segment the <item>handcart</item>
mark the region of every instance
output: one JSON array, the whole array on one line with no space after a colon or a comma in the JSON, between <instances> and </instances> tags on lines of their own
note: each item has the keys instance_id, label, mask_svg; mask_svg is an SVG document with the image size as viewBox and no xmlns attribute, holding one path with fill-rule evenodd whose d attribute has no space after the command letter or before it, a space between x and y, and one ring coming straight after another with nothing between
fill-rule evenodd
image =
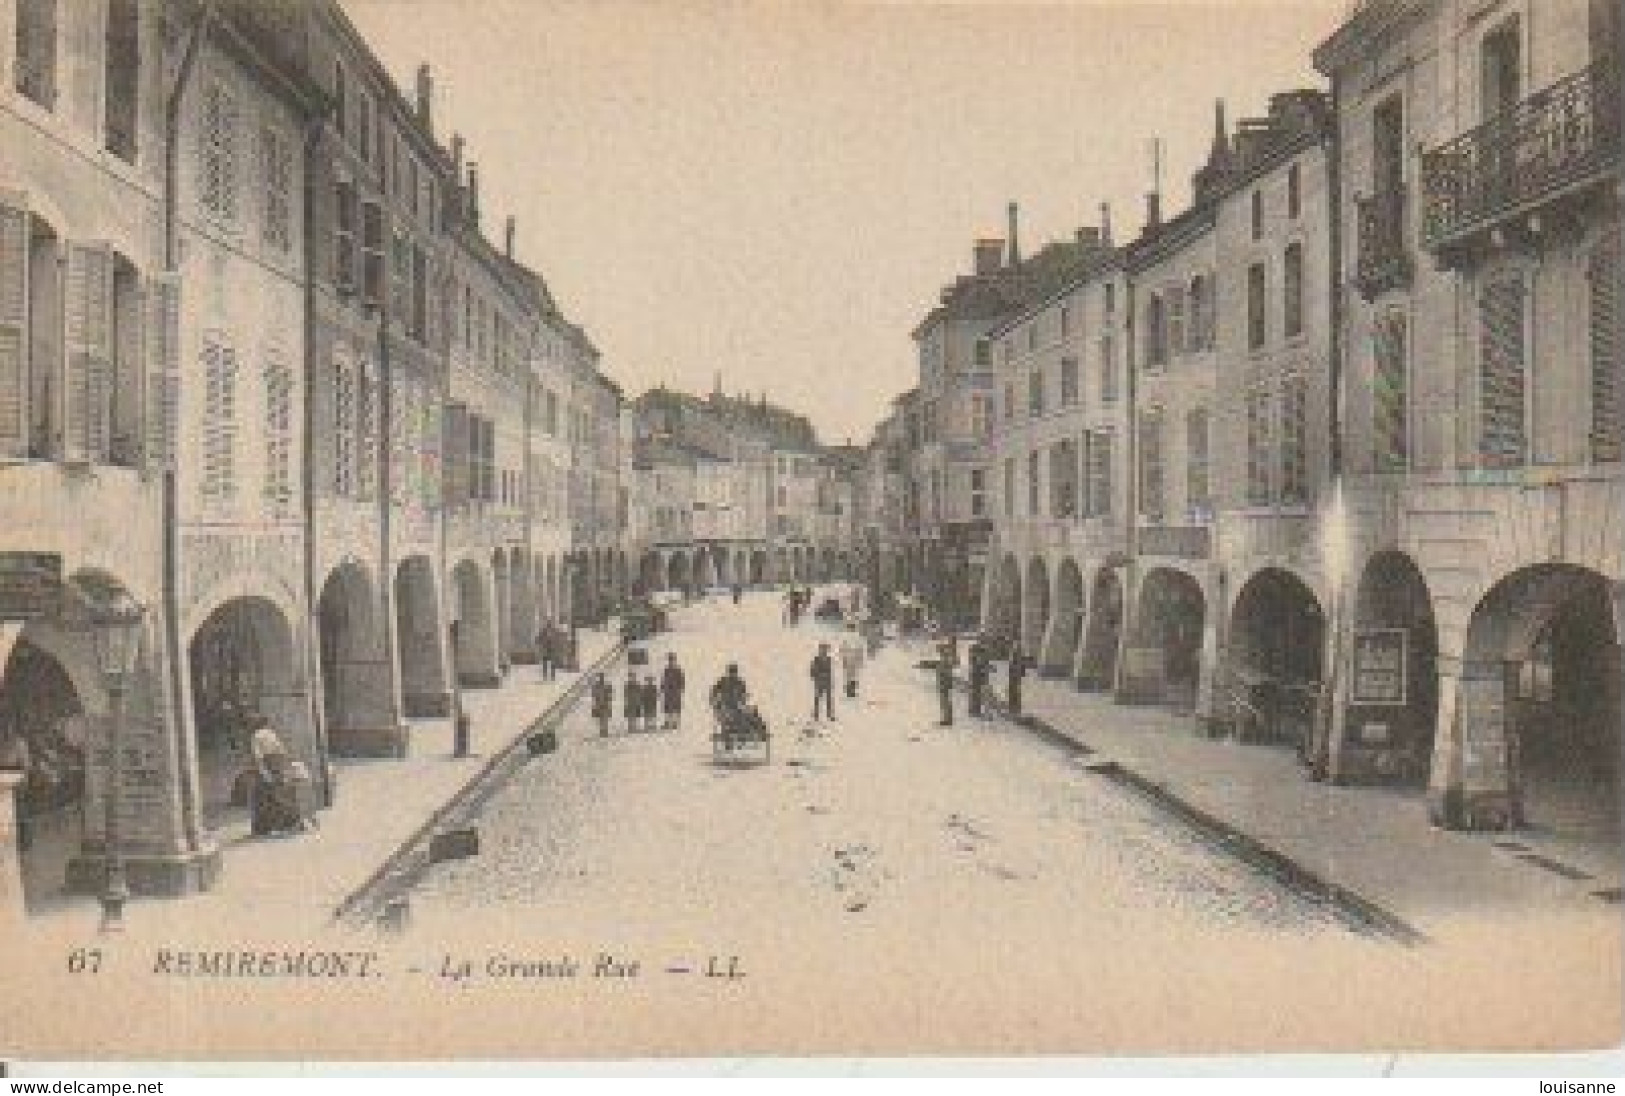
<instances>
[{"instance_id":1,"label":"handcart","mask_svg":"<svg viewBox=\"0 0 1625 1096\"><path fill-rule=\"evenodd\" d=\"M714 728L712 736L713 762L723 764L771 764L771 733L765 721L753 705L734 706L713 704Z\"/></svg>"}]
</instances>

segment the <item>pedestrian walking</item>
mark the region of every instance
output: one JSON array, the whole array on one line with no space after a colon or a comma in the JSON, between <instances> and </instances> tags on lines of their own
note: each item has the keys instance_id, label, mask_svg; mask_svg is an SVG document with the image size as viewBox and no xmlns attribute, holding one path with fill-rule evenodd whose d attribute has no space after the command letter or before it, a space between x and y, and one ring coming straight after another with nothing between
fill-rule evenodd
<instances>
[{"instance_id":1,"label":"pedestrian walking","mask_svg":"<svg viewBox=\"0 0 1625 1096\"><path fill-rule=\"evenodd\" d=\"M740 583L736 582L732 586L731 591L733 604L738 605L742 602L743 587Z\"/></svg>"},{"instance_id":2,"label":"pedestrian walking","mask_svg":"<svg viewBox=\"0 0 1625 1096\"><path fill-rule=\"evenodd\" d=\"M598 673L594 678L591 688L591 714L598 724L600 737L608 737L609 725L613 712L613 688L604 674Z\"/></svg>"},{"instance_id":3,"label":"pedestrian walking","mask_svg":"<svg viewBox=\"0 0 1625 1096\"><path fill-rule=\"evenodd\" d=\"M858 695L861 674L865 657L865 649L854 625L848 625L839 648L845 685L845 695L850 699L855 699Z\"/></svg>"},{"instance_id":4,"label":"pedestrian walking","mask_svg":"<svg viewBox=\"0 0 1625 1096\"><path fill-rule=\"evenodd\" d=\"M642 710L643 688L634 671L629 670L623 688L623 713L626 723L626 728L629 733L638 731Z\"/></svg>"},{"instance_id":5,"label":"pedestrian walking","mask_svg":"<svg viewBox=\"0 0 1625 1096\"><path fill-rule=\"evenodd\" d=\"M543 680L551 681L556 678L558 652L552 622L543 622L536 636L536 646L541 676Z\"/></svg>"},{"instance_id":6,"label":"pedestrian walking","mask_svg":"<svg viewBox=\"0 0 1625 1096\"><path fill-rule=\"evenodd\" d=\"M1022 715L1022 682L1031 664L1019 644L1012 644L1007 669L1007 691L1006 700L1008 713L1013 719Z\"/></svg>"},{"instance_id":7,"label":"pedestrian walking","mask_svg":"<svg viewBox=\"0 0 1625 1096\"><path fill-rule=\"evenodd\" d=\"M652 732L657 729L656 722L660 706L660 687L655 676L651 673L645 676L642 686L640 705L645 730Z\"/></svg>"},{"instance_id":8,"label":"pedestrian walking","mask_svg":"<svg viewBox=\"0 0 1625 1096\"><path fill-rule=\"evenodd\" d=\"M668 729L676 729L680 727L683 697L686 681L684 672L680 666L676 653L669 653L667 664L662 673L660 685L660 692L664 717L664 726Z\"/></svg>"},{"instance_id":9,"label":"pedestrian walking","mask_svg":"<svg viewBox=\"0 0 1625 1096\"><path fill-rule=\"evenodd\" d=\"M955 666L952 647L949 642L943 641L938 644L938 656L935 671L935 681L940 710L939 726L948 727L954 724L952 698Z\"/></svg>"},{"instance_id":10,"label":"pedestrian walking","mask_svg":"<svg viewBox=\"0 0 1625 1096\"><path fill-rule=\"evenodd\" d=\"M988 649L981 636L977 636L973 641L968 651L969 691L968 714L975 718L985 718L984 709L986 691L991 669Z\"/></svg>"},{"instance_id":11,"label":"pedestrian walking","mask_svg":"<svg viewBox=\"0 0 1625 1096\"><path fill-rule=\"evenodd\" d=\"M821 642L810 666L810 675L814 687L813 710L813 718L815 722L820 718L820 701L829 720L834 720L833 707L833 662L831 658L829 644Z\"/></svg>"}]
</instances>

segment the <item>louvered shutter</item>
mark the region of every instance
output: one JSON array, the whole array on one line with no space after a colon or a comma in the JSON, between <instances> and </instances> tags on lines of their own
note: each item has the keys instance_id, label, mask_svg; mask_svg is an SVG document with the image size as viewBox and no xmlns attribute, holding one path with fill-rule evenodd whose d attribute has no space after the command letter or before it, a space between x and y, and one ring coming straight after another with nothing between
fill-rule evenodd
<instances>
[{"instance_id":1,"label":"louvered shutter","mask_svg":"<svg viewBox=\"0 0 1625 1096\"><path fill-rule=\"evenodd\" d=\"M111 251L106 245L73 243L68 246L67 289L67 334L62 391L64 432L63 455L66 460L106 461L110 434L112 259Z\"/></svg>"},{"instance_id":2,"label":"louvered shutter","mask_svg":"<svg viewBox=\"0 0 1625 1096\"><path fill-rule=\"evenodd\" d=\"M1602 242L1594 253L1588 272L1589 281L1592 418L1591 441L1592 459L1597 462L1620 462L1625 453L1625 384L1622 380L1619 350L1619 237L1617 233Z\"/></svg>"},{"instance_id":3,"label":"louvered shutter","mask_svg":"<svg viewBox=\"0 0 1625 1096\"><path fill-rule=\"evenodd\" d=\"M145 465L150 473L174 469L177 426L179 419L179 281L173 274L150 277L145 287L143 337L144 396L143 415Z\"/></svg>"},{"instance_id":4,"label":"louvered shutter","mask_svg":"<svg viewBox=\"0 0 1625 1096\"><path fill-rule=\"evenodd\" d=\"M461 506L468 501L470 462L469 439L469 418L466 406L459 403L450 403L445 406L443 422L443 436L444 502L449 507Z\"/></svg>"},{"instance_id":5,"label":"louvered shutter","mask_svg":"<svg viewBox=\"0 0 1625 1096\"><path fill-rule=\"evenodd\" d=\"M29 215L20 197L0 191L0 457L21 457L28 453L28 399L29 389L27 364Z\"/></svg>"},{"instance_id":6,"label":"louvered shutter","mask_svg":"<svg viewBox=\"0 0 1625 1096\"><path fill-rule=\"evenodd\" d=\"M1525 330L1524 315L1525 293L1522 279L1514 276L1497 280L1484 287L1481 299L1481 330L1479 456L1484 467L1515 467L1524 463L1526 450L1525 405L1526 391Z\"/></svg>"}]
</instances>

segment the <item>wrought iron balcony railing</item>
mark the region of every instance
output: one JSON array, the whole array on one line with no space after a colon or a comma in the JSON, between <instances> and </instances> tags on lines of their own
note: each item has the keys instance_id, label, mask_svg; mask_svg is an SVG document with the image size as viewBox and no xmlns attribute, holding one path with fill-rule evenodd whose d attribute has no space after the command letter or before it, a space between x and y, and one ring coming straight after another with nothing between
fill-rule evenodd
<instances>
[{"instance_id":1,"label":"wrought iron balcony railing","mask_svg":"<svg viewBox=\"0 0 1625 1096\"><path fill-rule=\"evenodd\" d=\"M1440 248L1584 185L1618 165L1621 145L1617 65L1595 65L1536 92L1497 116L1426 154L1421 162L1424 193L1423 235L1429 248Z\"/></svg>"},{"instance_id":2,"label":"wrought iron balcony railing","mask_svg":"<svg viewBox=\"0 0 1625 1096\"><path fill-rule=\"evenodd\" d=\"M1408 236L1407 190L1402 184L1367 197L1356 197L1357 228L1356 281L1360 291L1368 300L1387 290L1408 285L1413 274Z\"/></svg>"}]
</instances>

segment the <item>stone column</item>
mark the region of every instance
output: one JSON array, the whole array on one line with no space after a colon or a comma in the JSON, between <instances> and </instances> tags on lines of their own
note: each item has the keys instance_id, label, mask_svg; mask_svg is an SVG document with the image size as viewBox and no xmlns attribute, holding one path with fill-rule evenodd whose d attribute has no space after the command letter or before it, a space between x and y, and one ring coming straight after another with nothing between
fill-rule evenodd
<instances>
[{"instance_id":1,"label":"stone column","mask_svg":"<svg viewBox=\"0 0 1625 1096\"><path fill-rule=\"evenodd\" d=\"M1503 829L1519 824L1519 809L1513 785L1513 760L1510 755L1506 705L1506 666L1500 661L1439 655L1438 659L1439 687L1438 725L1427 797L1430 820L1437 826L1454 829Z\"/></svg>"},{"instance_id":2,"label":"stone column","mask_svg":"<svg viewBox=\"0 0 1625 1096\"><path fill-rule=\"evenodd\" d=\"M17 828L17 808L16 799L25 775L18 771L0 770L0 931L4 931L9 939L15 939L25 916L24 894L21 869L21 853Z\"/></svg>"}]
</instances>

